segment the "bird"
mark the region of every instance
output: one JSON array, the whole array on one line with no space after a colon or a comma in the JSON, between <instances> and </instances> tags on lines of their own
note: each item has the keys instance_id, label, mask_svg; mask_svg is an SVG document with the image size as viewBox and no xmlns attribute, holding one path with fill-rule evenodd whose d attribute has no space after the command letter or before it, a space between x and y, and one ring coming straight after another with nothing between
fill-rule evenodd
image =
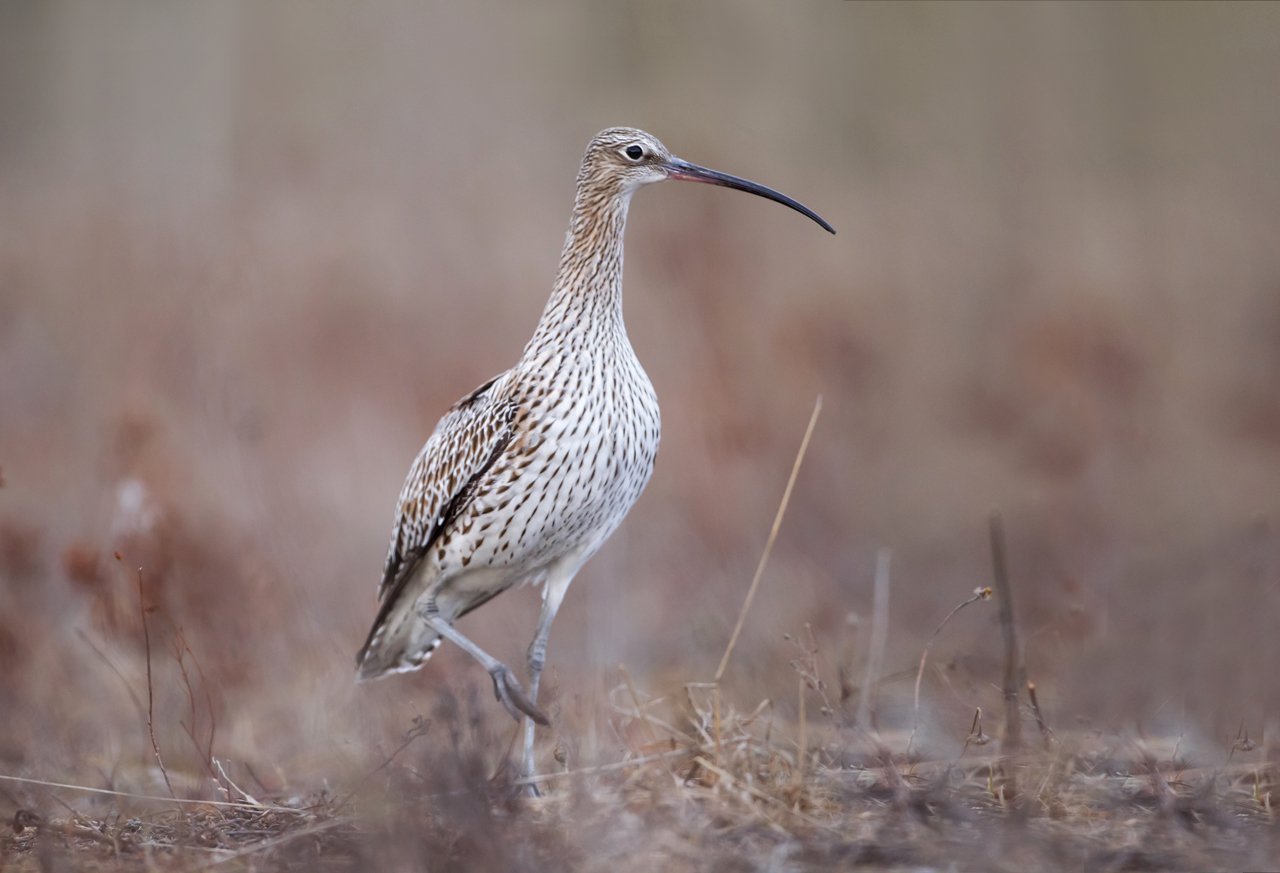
<instances>
[{"instance_id":1,"label":"bird","mask_svg":"<svg viewBox=\"0 0 1280 873\"><path fill-rule=\"evenodd\" d=\"M833 227L808 207L768 187L676 158L655 136L630 127L610 127L590 139L577 174L575 200L552 292L535 330L515 365L467 394L446 412L413 462L398 499L372 627L356 658L360 681L418 669L446 639L488 670L497 700L524 729L523 775L534 776L535 725L549 726L550 720L536 702L552 623L577 572L618 527L642 493L653 472L660 439L660 413L656 394L630 343L622 315L623 231L632 196L641 187L667 180L701 182L748 192L791 207L834 235ZM455 628L456 621L521 582L541 585L541 610L527 656L529 689L522 686L511 669Z\"/></svg>"}]
</instances>

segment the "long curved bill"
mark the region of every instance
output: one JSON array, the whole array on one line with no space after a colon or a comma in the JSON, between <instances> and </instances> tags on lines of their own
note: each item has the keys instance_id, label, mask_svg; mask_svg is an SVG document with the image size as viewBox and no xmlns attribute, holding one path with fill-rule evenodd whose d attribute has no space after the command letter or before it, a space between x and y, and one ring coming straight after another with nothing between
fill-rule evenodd
<instances>
[{"instance_id":1,"label":"long curved bill","mask_svg":"<svg viewBox=\"0 0 1280 873\"><path fill-rule=\"evenodd\" d=\"M826 221L807 207L795 200L777 191L749 180L717 171L674 158L667 162L668 178L706 183L740 190L778 202L808 217L830 233L835 234L834 228Z\"/></svg>"}]
</instances>

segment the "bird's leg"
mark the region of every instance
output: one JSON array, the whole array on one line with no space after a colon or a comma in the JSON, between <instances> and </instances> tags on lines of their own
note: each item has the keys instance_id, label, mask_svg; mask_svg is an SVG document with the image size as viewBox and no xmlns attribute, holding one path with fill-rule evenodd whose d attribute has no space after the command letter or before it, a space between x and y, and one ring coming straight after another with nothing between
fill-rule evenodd
<instances>
[{"instance_id":1,"label":"bird's leg","mask_svg":"<svg viewBox=\"0 0 1280 873\"><path fill-rule=\"evenodd\" d=\"M494 683L495 696L513 718L519 721L523 715L544 726L549 725L549 719L525 693L512 672L508 667L490 655L457 630L429 607L419 608L419 616L438 634L453 643L480 663L489 673Z\"/></svg>"},{"instance_id":2,"label":"bird's leg","mask_svg":"<svg viewBox=\"0 0 1280 873\"><path fill-rule=\"evenodd\" d=\"M527 654L529 677L530 697L536 704L541 674L545 666L546 650L550 628L577 567L570 570L561 569L550 573L544 584L543 602L535 635ZM522 775L527 778L535 776L534 755L535 728L533 719L525 719L522 764ZM532 794L537 794L537 790L533 783L528 783Z\"/></svg>"},{"instance_id":3,"label":"bird's leg","mask_svg":"<svg viewBox=\"0 0 1280 873\"><path fill-rule=\"evenodd\" d=\"M545 664L545 635L540 635L531 646L528 653L528 663L530 674L529 686L531 699L536 704L542 670ZM532 718L527 717L523 719L524 725L524 737L521 770L521 776L527 779L535 776L534 759L535 724ZM530 797L538 797L541 793L535 782L525 782L525 790Z\"/></svg>"}]
</instances>

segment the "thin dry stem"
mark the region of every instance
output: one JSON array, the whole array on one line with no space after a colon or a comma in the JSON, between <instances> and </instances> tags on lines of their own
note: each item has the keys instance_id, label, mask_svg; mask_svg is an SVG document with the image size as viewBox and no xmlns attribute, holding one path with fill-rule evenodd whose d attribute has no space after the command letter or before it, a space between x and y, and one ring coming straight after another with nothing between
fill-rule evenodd
<instances>
[{"instance_id":1,"label":"thin dry stem","mask_svg":"<svg viewBox=\"0 0 1280 873\"><path fill-rule=\"evenodd\" d=\"M1019 691L1020 663L1014 612L1007 566L1005 539L1001 515L997 512L991 514L989 521L990 544L995 588L998 596L999 615L1004 643L1004 670L1002 687L1005 709L1005 732L1000 750L1005 754L1015 754L1021 747L1021 716L1019 708Z\"/></svg>"},{"instance_id":2,"label":"thin dry stem","mask_svg":"<svg viewBox=\"0 0 1280 873\"><path fill-rule=\"evenodd\" d=\"M914 709L912 733L908 743L908 751L912 747L919 725L920 693L923 674L925 670L927 658L932 646L942 630L951 619L962 609L975 602L991 599L992 589L988 587L982 587L975 590L970 597L956 605L939 624L935 629L922 652L916 676L914 688Z\"/></svg>"},{"instance_id":3,"label":"thin dry stem","mask_svg":"<svg viewBox=\"0 0 1280 873\"><path fill-rule=\"evenodd\" d=\"M735 626L714 677L714 681L718 682L723 678L732 654L744 625L775 542L812 435L822 407L822 398L820 394L815 401L814 407L799 448L762 554L757 566Z\"/></svg>"},{"instance_id":4,"label":"thin dry stem","mask_svg":"<svg viewBox=\"0 0 1280 873\"><path fill-rule=\"evenodd\" d=\"M137 584L139 599L139 608L144 640L147 693L146 722L151 746L170 796L177 799L163 760L154 728L154 699L151 650L149 632L146 615L142 567L137 567Z\"/></svg>"}]
</instances>

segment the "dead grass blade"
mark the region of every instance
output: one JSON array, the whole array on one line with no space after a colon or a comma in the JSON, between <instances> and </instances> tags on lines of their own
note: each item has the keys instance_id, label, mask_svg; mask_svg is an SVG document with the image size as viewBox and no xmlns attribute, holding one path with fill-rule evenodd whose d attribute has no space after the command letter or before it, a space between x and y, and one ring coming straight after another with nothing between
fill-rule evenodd
<instances>
[{"instance_id":1,"label":"dead grass blade","mask_svg":"<svg viewBox=\"0 0 1280 873\"><path fill-rule=\"evenodd\" d=\"M822 398L820 394L816 400L769 534L735 626L714 677L717 684L724 676L731 656L744 625L775 542L814 429L822 407Z\"/></svg>"}]
</instances>

